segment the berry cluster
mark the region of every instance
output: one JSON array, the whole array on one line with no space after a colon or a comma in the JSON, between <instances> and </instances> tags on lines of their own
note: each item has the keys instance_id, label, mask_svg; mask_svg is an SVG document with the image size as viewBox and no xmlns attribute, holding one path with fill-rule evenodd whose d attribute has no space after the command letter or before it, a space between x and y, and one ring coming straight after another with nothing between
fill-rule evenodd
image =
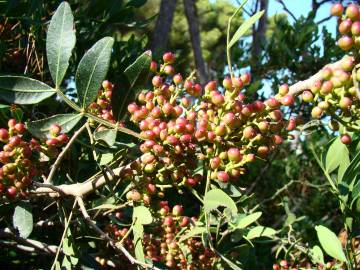
<instances>
[{"instance_id":1,"label":"berry cluster","mask_svg":"<svg viewBox=\"0 0 360 270\"><path fill-rule=\"evenodd\" d=\"M51 138L46 141L45 145L41 145L40 142L28 135L25 123L18 122L14 119L10 119L8 122L8 128L0 128L0 140L3 144L2 149L0 152L0 161L1 165L0 172L0 198L5 196L11 199L15 198L18 194L22 198L26 197L26 189L31 183L33 178L41 174L42 166L40 160L40 153L41 153L51 158L58 156L58 148L68 141L67 134L61 134L59 135L61 128L57 125L52 128L53 136L58 135L58 136Z\"/></svg>"},{"instance_id":2,"label":"berry cluster","mask_svg":"<svg viewBox=\"0 0 360 270\"><path fill-rule=\"evenodd\" d=\"M296 123L295 119L285 120L279 108L281 105L288 106L292 105L294 101L292 96L285 96L280 102L274 98L270 98L264 102L259 100L248 104L241 90L250 83L250 74L246 73L234 79L227 77L223 80L223 88L218 87L215 81L209 82L203 89L201 85L194 83L192 74L184 80L181 74L176 74L172 65L175 61L175 56L171 53L166 53L163 57L164 62L158 71L156 62L152 63L150 69L156 73L152 79L153 90L140 93L136 103L129 104L128 110L131 114L131 120L137 124L141 131L141 135L145 141L139 148L144 153L140 159L139 168L146 178L151 180L153 184L170 184L176 186L186 185L195 186L202 177L194 173L198 160L202 160L211 172L211 179L223 182L238 179L244 172L246 164L255 160L256 156L266 157L268 153L288 137L288 132L295 129Z\"/></svg>"},{"instance_id":3,"label":"berry cluster","mask_svg":"<svg viewBox=\"0 0 360 270\"><path fill-rule=\"evenodd\" d=\"M326 115L330 117L329 128L335 131L340 131L341 137L341 141L345 144L350 144L352 140L349 132L360 130L360 127L356 124L356 120L360 118L359 111L356 109L359 105L359 92L358 83L360 80L360 70L356 70L355 62L360 44L360 15L359 6L355 4L350 4L346 9L344 17L343 15L344 7L339 3L335 3L331 9L331 14L339 17L340 21L339 28L339 32L343 35L338 42L339 47L349 52L341 61L339 65L329 65L324 67L321 71L321 78L313 83L312 87L302 93L302 100L313 105L311 113L312 117L318 119Z\"/></svg>"},{"instance_id":4,"label":"berry cluster","mask_svg":"<svg viewBox=\"0 0 360 270\"><path fill-rule=\"evenodd\" d=\"M352 49L359 49L360 43L360 12L358 4L351 4L347 6L346 11L341 3L337 3L332 6L331 11L331 15L339 17L339 25L338 29L342 37L338 40L338 44L341 49L345 51L348 51ZM344 10L345 10L345 14L343 15Z\"/></svg>"},{"instance_id":5,"label":"berry cluster","mask_svg":"<svg viewBox=\"0 0 360 270\"><path fill-rule=\"evenodd\" d=\"M114 87L112 83L107 80L106 80L102 82L102 87L103 88L99 89L97 100L89 105L88 111L93 114L98 116L99 117L112 123L116 123L113 117L111 102L113 87Z\"/></svg>"},{"instance_id":6,"label":"berry cluster","mask_svg":"<svg viewBox=\"0 0 360 270\"><path fill-rule=\"evenodd\" d=\"M180 205L175 205L171 210L167 201L160 201L158 205L158 210L156 214L158 217L157 225L150 228L144 233L143 242L145 256L155 262L159 262L164 264L171 269L212 269L213 265L219 258L208 248L204 248L201 238L195 236L187 238L180 242L177 236L181 232L182 235L186 234L194 226L197 221L196 217L183 216L183 207ZM107 226L106 230L111 236L120 241L128 234L128 228L119 228L116 224L111 224ZM127 249L133 252L134 246L132 239L127 238L122 241ZM115 216L122 221L123 217L120 211ZM192 259L191 263L186 259L189 255Z\"/></svg>"}]
</instances>

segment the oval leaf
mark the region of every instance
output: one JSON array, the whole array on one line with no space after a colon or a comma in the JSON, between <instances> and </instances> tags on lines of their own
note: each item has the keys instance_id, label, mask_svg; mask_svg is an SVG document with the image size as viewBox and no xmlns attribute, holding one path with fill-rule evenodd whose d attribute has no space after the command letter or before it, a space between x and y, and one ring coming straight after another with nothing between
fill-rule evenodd
<instances>
[{"instance_id":1,"label":"oval leaf","mask_svg":"<svg viewBox=\"0 0 360 270\"><path fill-rule=\"evenodd\" d=\"M256 212L254 213L249 215L241 218L236 222L236 227L237 229L241 229L245 228L254 222L259 219L262 214L262 212Z\"/></svg>"},{"instance_id":2,"label":"oval leaf","mask_svg":"<svg viewBox=\"0 0 360 270\"><path fill-rule=\"evenodd\" d=\"M124 71L127 81L127 87L119 86L119 84L115 84L115 87L111 101L113 110L113 114L116 120L120 120L127 111L126 109L128 104L131 101L135 99L137 95L142 89L140 86L145 84L148 78L150 65L152 58L151 51L146 51L141 55Z\"/></svg>"},{"instance_id":3,"label":"oval leaf","mask_svg":"<svg viewBox=\"0 0 360 270\"><path fill-rule=\"evenodd\" d=\"M229 50L252 26L252 25L256 23L256 21L260 19L264 13L264 11L259 11L243 23L238 29L233 36L227 47L228 47Z\"/></svg>"},{"instance_id":4,"label":"oval leaf","mask_svg":"<svg viewBox=\"0 0 360 270\"><path fill-rule=\"evenodd\" d=\"M15 209L13 217L13 223L14 227L18 230L21 237L26 238L30 235L33 229L33 218L31 204L27 202L21 201Z\"/></svg>"},{"instance_id":5,"label":"oval leaf","mask_svg":"<svg viewBox=\"0 0 360 270\"><path fill-rule=\"evenodd\" d=\"M29 78L20 76L12 76L8 75L6 76L0 76L0 99L4 100L10 103L21 104L34 104L38 103L47 98L55 94L55 90L46 84L41 82L34 79Z\"/></svg>"},{"instance_id":6,"label":"oval leaf","mask_svg":"<svg viewBox=\"0 0 360 270\"><path fill-rule=\"evenodd\" d=\"M247 235L247 239L249 240L260 237L267 237L272 238L270 237L276 234L276 231L273 229L268 227L260 226L256 226L249 231Z\"/></svg>"},{"instance_id":7,"label":"oval leaf","mask_svg":"<svg viewBox=\"0 0 360 270\"><path fill-rule=\"evenodd\" d=\"M340 261L345 262L346 260L345 254L344 254L340 240L337 237L333 232L324 226L320 225L315 227L319 241L322 247L327 254L332 257Z\"/></svg>"},{"instance_id":8,"label":"oval leaf","mask_svg":"<svg viewBox=\"0 0 360 270\"><path fill-rule=\"evenodd\" d=\"M360 150L356 155L351 161L351 162L347 168L346 169L343 175L342 180L348 183L351 183L356 176L357 176L360 171Z\"/></svg>"},{"instance_id":9,"label":"oval leaf","mask_svg":"<svg viewBox=\"0 0 360 270\"><path fill-rule=\"evenodd\" d=\"M151 213L148 208L147 208L144 206L138 206L134 208L133 213L133 219L134 221L136 218L136 222L138 222L143 225L150 224L152 221L152 217Z\"/></svg>"},{"instance_id":10,"label":"oval leaf","mask_svg":"<svg viewBox=\"0 0 360 270\"><path fill-rule=\"evenodd\" d=\"M67 2L62 2L57 9L50 22L47 34L46 43L46 50L48 63L51 75L55 84L58 89L65 75L67 69L69 65L69 60L71 56L72 50L75 46L76 38L74 28L74 20L72 12L70 7Z\"/></svg>"},{"instance_id":11,"label":"oval leaf","mask_svg":"<svg viewBox=\"0 0 360 270\"><path fill-rule=\"evenodd\" d=\"M49 131L51 125L56 124L60 125L62 129L61 133L66 133L72 130L81 119L84 116L81 114L58 114L60 115L55 115L51 117L35 121L29 122L27 123L27 127L30 132L36 137L38 138L45 139L47 138L50 132Z\"/></svg>"},{"instance_id":12,"label":"oval leaf","mask_svg":"<svg viewBox=\"0 0 360 270\"><path fill-rule=\"evenodd\" d=\"M196 228L192 228L189 232L185 234L181 237L180 236L179 242L185 241L186 240L196 235L202 234L206 232L207 231L205 227L194 227Z\"/></svg>"},{"instance_id":13,"label":"oval leaf","mask_svg":"<svg viewBox=\"0 0 360 270\"><path fill-rule=\"evenodd\" d=\"M110 37L105 37L100 40L90 49L86 53L81 60L78 66L75 78L77 92L80 104L82 108L87 108L91 102L93 102L97 96L100 87L103 80L104 80L108 70L110 61L112 48L114 41L114 39Z\"/></svg>"},{"instance_id":14,"label":"oval leaf","mask_svg":"<svg viewBox=\"0 0 360 270\"><path fill-rule=\"evenodd\" d=\"M208 192L205 196L204 201L204 207L206 212L210 212L210 211L222 206L226 207L230 209L233 215L237 213L237 208L235 202L223 191L219 189L213 189Z\"/></svg>"},{"instance_id":15,"label":"oval leaf","mask_svg":"<svg viewBox=\"0 0 360 270\"><path fill-rule=\"evenodd\" d=\"M338 136L331 144L328 148L325 159L325 168L328 173L334 172L333 171L337 168L338 168L341 163L345 160L349 160L349 152L345 144L341 143L341 141L339 137Z\"/></svg>"},{"instance_id":16,"label":"oval leaf","mask_svg":"<svg viewBox=\"0 0 360 270\"><path fill-rule=\"evenodd\" d=\"M94 138L95 140L99 140L103 141L109 146L113 146L115 143L117 134L117 130L113 129L106 129L99 131L95 131L94 134Z\"/></svg>"}]
</instances>

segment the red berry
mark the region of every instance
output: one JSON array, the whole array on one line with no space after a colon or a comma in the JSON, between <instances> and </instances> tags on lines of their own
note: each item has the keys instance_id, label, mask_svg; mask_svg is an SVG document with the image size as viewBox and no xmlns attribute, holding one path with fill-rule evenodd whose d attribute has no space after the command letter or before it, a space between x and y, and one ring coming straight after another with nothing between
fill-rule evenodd
<instances>
[{"instance_id":1,"label":"red berry","mask_svg":"<svg viewBox=\"0 0 360 270\"><path fill-rule=\"evenodd\" d=\"M212 103L218 106L224 105L223 104L225 101L224 96L222 94L218 93L217 93L213 95L211 99Z\"/></svg>"},{"instance_id":2,"label":"red berry","mask_svg":"<svg viewBox=\"0 0 360 270\"><path fill-rule=\"evenodd\" d=\"M349 33L352 28L352 21L349 19L345 19L347 20L342 21L339 26L339 31L341 34L345 34Z\"/></svg>"},{"instance_id":3,"label":"red berry","mask_svg":"<svg viewBox=\"0 0 360 270\"><path fill-rule=\"evenodd\" d=\"M51 146L57 146L59 142L57 139L58 138L51 138L45 141L46 145Z\"/></svg>"},{"instance_id":4,"label":"red berry","mask_svg":"<svg viewBox=\"0 0 360 270\"><path fill-rule=\"evenodd\" d=\"M10 138L9 142L9 146L13 148L19 145L21 141L21 138L18 136L14 136Z\"/></svg>"},{"instance_id":5,"label":"red berry","mask_svg":"<svg viewBox=\"0 0 360 270\"><path fill-rule=\"evenodd\" d=\"M57 140L62 144L67 143L69 140L69 138L67 134L59 134L61 135L57 136Z\"/></svg>"},{"instance_id":6,"label":"red berry","mask_svg":"<svg viewBox=\"0 0 360 270\"><path fill-rule=\"evenodd\" d=\"M222 182L227 182L229 181L229 177L228 173L227 173L224 171L218 171L216 175L217 175L217 179L221 181Z\"/></svg>"},{"instance_id":7,"label":"red berry","mask_svg":"<svg viewBox=\"0 0 360 270\"><path fill-rule=\"evenodd\" d=\"M360 34L360 21L357 21L353 23L351 29L352 34L355 36L359 36Z\"/></svg>"},{"instance_id":8,"label":"red berry","mask_svg":"<svg viewBox=\"0 0 360 270\"><path fill-rule=\"evenodd\" d=\"M256 132L254 128L250 126L247 127L246 126L243 132L243 134L244 138L249 139L254 138L256 136Z\"/></svg>"},{"instance_id":9,"label":"red berry","mask_svg":"<svg viewBox=\"0 0 360 270\"><path fill-rule=\"evenodd\" d=\"M351 37L347 36L343 36L338 40L338 44L341 49L345 51L347 51L351 49L354 43L353 39Z\"/></svg>"},{"instance_id":10,"label":"red berry","mask_svg":"<svg viewBox=\"0 0 360 270\"><path fill-rule=\"evenodd\" d=\"M7 142L9 139L9 134L7 129L3 128L1 128L0 131L0 140L3 142Z\"/></svg>"},{"instance_id":11,"label":"red berry","mask_svg":"<svg viewBox=\"0 0 360 270\"><path fill-rule=\"evenodd\" d=\"M355 4L350 4L346 9L345 13L347 17L354 21L359 19L359 6Z\"/></svg>"},{"instance_id":12,"label":"red berry","mask_svg":"<svg viewBox=\"0 0 360 270\"><path fill-rule=\"evenodd\" d=\"M174 74L173 80L175 84L181 84L183 81L182 75L180 74L176 74L175 76Z\"/></svg>"},{"instance_id":13,"label":"red berry","mask_svg":"<svg viewBox=\"0 0 360 270\"><path fill-rule=\"evenodd\" d=\"M13 186L11 186L7 188L6 193L7 191L6 195L10 198L14 198L17 194L17 189Z\"/></svg>"},{"instance_id":14,"label":"red berry","mask_svg":"<svg viewBox=\"0 0 360 270\"><path fill-rule=\"evenodd\" d=\"M174 67L171 65L166 65L164 68L164 73L167 75L172 75L175 71Z\"/></svg>"},{"instance_id":15,"label":"red berry","mask_svg":"<svg viewBox=\"0 0 360 270\"><path fill-rule=\"evenodd\" d=\"M351 144L352 140L353 139L349 136L351 135L346 134L342 134L340 139L343 144L347 145Z\"/></svg>"},{"instance_id":16,"label":"red berry","mask_svg":"<svg viewBox=\"0 0 360 270\"><path fill-rule=\"evenodd\" d=\"M332 5L331 10L331 15L334 16L341 17L344 10L344 8L341 3L336 3Z\"/></svg>"},{"instance_id":17,"label":"red berry","mask_svg":"<svg viewBox=\"0 0 360 270\"><path fill-rule=\"evenodd\" d=\"M286 106L290 106L294 104L294 100L293 96L289 95L286 95L286 96L281 99L283 100L281 100L283 105Z\"/></svg>"},{"instance_id":18,"label":"red berry","mask_svg":"<svg viewBox=\"0 0 360 270\"><path fill-rule=\"evenodd\" d=\"M242 160L242 156L238 148L230 148L227 153L228 155L229 160L234 162L236 163L241 161Z\"/></svg>"},{"instance_id":19,"label":"red berry","mask_svg":"<svg viewBox=\"0 0 360 270\"><path fill-rule=\"evenodd\" d=\"M211 169L215 169L219 168L221 163L221 159L219 157L215 157L211 159L210 160L210 165Z\"/></svg>"},{"instance_id":20,"label":"red berry","mask_svg":"<svg viewBox=\"0 0 360 270\"><path fill-rule=\"evenodd\" d=\"M166 52L163 56L163 60L166 64L167 63L171 64L175 62L175 55L171 52Z\"/></svg>"},{"instance_id":21,"label":"red berry","mask_svg":"<svg viewBox=\"0 0 360 270\"><path fill-rule=\"evenodd\" d=\"M104 80L102 83L102 87L106 90L112 90L113 88L113 86L111 82L107 80Z\"/></svg>"},{"instance_id":22,"label":"red berry","mask_svg":"<svg viewBox=\"0 0 360 270\"><path fill-rule=\"evenodd\" d=\"M17 121L14 119L9 119L8 122L8 127L11 128L12 128L16 125Z\"/></svg>"},{"instance_id":23,"label":"red berry","mask_svg":"<svg viewBox=\"0 0 360 270\"><path fill-rule=\"evenodd\" d=\"M157 65L156 61L152 61L150 65L150 71L154 73L157 71Z\"/></svg>"},{"instance_id":24,"label":"red berry","mask_svg":"<svg viewBox=\"0 0 360 270\"><path fill-rule=\"evenodd\" d=\"M270 151L268 146L259 146L257 150L257 154L262 157L266 157L268 155L269 151Z\"/></svg>"},{"instance_id":25,"label":"red berry","mask_svg":"<svg viewBox=\"0 0 360 270\"><path fill-rule=\"evenodd\" d=\"M156 87L160 87L162 84L162 78L159 76L157 75L153 77L152 82L153 86Z\"/></svg>"},{"instance_id":26,"label":"red berry","mask_svg":"<svg viewBox=\"0 0 360 270\"><path fill-rule=\"evenodd\" d=\"M174 221L172 217L168 216L164 218L163 224L167 226L172 226Z\"/></svg>"},{"instance_id":27,"label":"red berry","mask_svg":"<svg viewBox=\"0 0 360 270\"><path fill-rule=\"evenodd\" d=\"M352 104L352 100L350 98L346 97L342 97L339 102L339 104L340 108L345 110L346 109L350 109L350 108Z\"/></svg>"},{"instance_id":28,"label":"red berry","mask_svg":"<svg viewBox=\"0 0 360 270\"><path fill-rule=\"evenodd\" d=\"M251 77L250 73L246 73L242 75L240 76L242 77L240 77L243 82L244 85L248 85L250 83Z\"/></svg>"},{"instance_id":29,"label":"red berry","mask_svg":"<svg viewBox=\"0 0 360 270\"><path fill-rule=\"evenodd\" d=\"M304 102L312 102L313 100L313 95L311 91L307 90L302 93L302 98Z\"/></svg>"},{"instance_id":30,"label":"red berry","mask_svg":"<svg viewBox=\"0 0 360 270\"><path fill-rule=\"evenodd\" d=\"M181 216L183 212L183 207L180 205L175 205L172 210L173 217L174 216Z\"/></svg>"}]
</instances>

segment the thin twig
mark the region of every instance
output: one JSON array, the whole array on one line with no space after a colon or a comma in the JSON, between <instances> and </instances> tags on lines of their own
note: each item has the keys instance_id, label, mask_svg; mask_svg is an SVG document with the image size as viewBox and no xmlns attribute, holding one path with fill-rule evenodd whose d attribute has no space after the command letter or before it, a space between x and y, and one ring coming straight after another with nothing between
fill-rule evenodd
<instances>
[{"instance_id":1,"label":"thin twig","mask_svg":"<svg viewBox=\"0 0 360 270\"><path fill-rule=\"evenodd\" d=\"M142 262L134 258L121 244L117 243L110 237L98 227L95 223L90 217L86 209L82 198L81 197L77 197L76 199L78 203L81 212L84 218L88 225L96 231L104 240L108 241L111 246L116 250L118 250L122 252L128 259L132 264L136 264L143 267L143 268L147 268L157 270L162 270L152 265L145 263Z\"/></svg>"},{"instance_id":2,"label":"thin twig","mask_svg":"<svg viewBox=\"0 0 360 270\"><path fill-rule=\"evenodd\" d=\"M55 256L51 269L51 270L55 268L56 264L59 254L61 248L66 235L74 210L77 203L77 200L74 200L74 203L72 207L71 211L67 220L65 224L65 227L62 235L61 240L59 244L58 249Z\"/></svg>"},{"instance_id":3,"label":"thin twig","mask_svg":"<svg viewBox=\"0 0 360 270\"><path fill-rule=\"evenodd\" d=\"M70 140L66 145L62 151L57 158L54 164L53 165L48 177L45 183L50 184L52 183L52 179L62 160L68 150L69 150L73 143L80 134L86 127L86 124L79 129L75 132Z\"/></svg>"}]
</instances>

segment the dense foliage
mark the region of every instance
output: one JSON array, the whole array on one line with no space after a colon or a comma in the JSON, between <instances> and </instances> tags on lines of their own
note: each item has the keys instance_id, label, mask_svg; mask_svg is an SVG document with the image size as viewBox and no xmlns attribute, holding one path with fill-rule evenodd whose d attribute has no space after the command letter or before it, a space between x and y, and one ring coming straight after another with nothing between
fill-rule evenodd
<instances>
[{"instance_id":1,"label":"dense foliage","mask_svg":"<svg viewBox=\"0 0 360 270\"><path fill-rule=\"evenodd\" d=\"M339 3L332 5L331 15L339 17L339 31L338 50L324 31L325 56L321 58L312 41L295 38L294 31L305 29L304 36L314 34L315 24L309 20L299 21L292 26L283 18L266 45L264 69L255 69L256 81L252 82L251 73L239 71L232 61L232 50L239 54L238 42L264 13L256 13L239 26L241 7L228 20L228 36L224 40L222 62L212 62L214 74L220 73L226 61L229 74L204 85L197 83L197 72L183 73L189 70L181 54L166 52L160 61L153 60L151 51L140 52L144 45L134 36L126 41L122 40L122 34L130 32L128 27L141 27L148 22L135 20L134 11L147 1L133 1L118 1L119 10L106 1L90 1L85 5L74 3L74 14L68 2L61 2L45 28L44 20L56 4L51 1L34 9L31 1L7 6L7 17L0 27L2 60L0 81L1 117L0 139L2 150L0 154L0 234L2 250L0 259L7 268L38 269L252 269L358 269L360 265L359 225L360 197L359 164L359 85L360 10L358 5L351 4L346 7ZM259 86L259 78L272 78L274 83L289 82L279 85L276 95L256 100L253 93ZM292 61L277 59L272 56L287 47L280 41L294 35L287 45L303 48L292 55ZM292 72L287 79L278 79L284 66ZM293 64L302 60L314 71ZM31 22L20 18L24 11L30 13ZM218 22L207 25L212 32ZM120 25L129 24L123 29L111 28ZM214 51L217 60L222 51Z\"/></svg>"}]
</instances>

